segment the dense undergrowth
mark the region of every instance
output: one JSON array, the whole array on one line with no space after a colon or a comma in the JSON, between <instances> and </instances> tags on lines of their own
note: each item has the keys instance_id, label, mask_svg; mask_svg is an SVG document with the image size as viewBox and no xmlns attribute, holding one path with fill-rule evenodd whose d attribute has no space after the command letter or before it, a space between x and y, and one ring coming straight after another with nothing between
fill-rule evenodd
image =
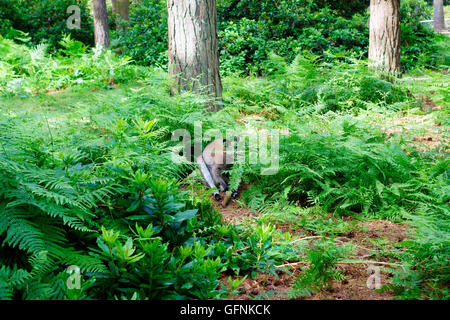
<instances>
[{"instance_id":1,"label":"dense undergrowth","mask_svg":"<svg viewBox=\"0 0 450 320\"><path fill-rule=\"evenodd\" d=\"M412 147L409 140L400 134L390 136L372 121L376 115L390 116L422 111L411 82L382 80L361 61L344 62L334 58L332 63L308 52L298 56L291 62L272 53L265 64L266 78L225 77L224 109L215 114L206 114L202 107L202 98L188 93L173 98L168 94L166 74L162 70L138 67L108 51L86 48L80 43L65 37L58 52L50 55L43 46L31 48L0 38L0 241L0 298L33 299L197 299L226 298L236 293L239 282L230 278L227 286L218 279L223 275L255 276L259 271L278 275L276 266L289 261L304 261L310 265L295 281L289 297L305 296L326 288L331 279L344 279L335 264L352 253L351 243L344 247L332 240L334 234L347 230L349 224L342 218L383 219L408 223L415 227L415 238L399 243L399 250L393 257L401 267L390 270L395 274L391 285L384 290L392 290L401 298L448 298L449 222L448 158L438 150L425 151ZM185 128L192 132L197 120L202 120L203 129L215 128L241 130L248 128L281 130L280 147L280 167L275 175L260 176L261 166L240 165L234 171L248 188L242 192L241 203L263 214L255 224L233 225L224 223L204 188L185 179L193 168L192 163L173 163L171 134L176 129ZM282 232L275 227L277 219L291 222L322 237L311 248L295 241L291 234ZM439 120L448 118L449 98L444 75L441 81L421 90L438 94L442 108L437 111ZM80 268L82 289L70 289L71 277L65 270L70 266Z\"/></svg>"},{"instance_id":2,"label":"dense undergrowth","mask_svg":"<svg viewBox=\"0 0 450 320\"><path fill-rule=\"evenodd\" d=\"M221 57L221 73L226 74L246 74L265 75L267 71L266 58L273 52L285 58L290 62L305 49L329 61L333 61L337 55L340 59L365 57L368 49L368 1L294 0L273 1L269 0L217 0L219 49ZM17 0L12 2L8 0L0 0L0 35L9 39L29 37L29 46L40 44L47 44L53 53L63 47L60 42L64 34L69 34L72 38L80 41L89 46L93 45L93 22L89 12L89 2L85 0ZM130 9L130 20L127 28L116 29L120 19L113 15L109 6L111 41L111 48L121 56L130 57L139 64L167 66L167 8L164 0L144 0L133 3ZM432 8L423 0L401 0L401 32L402 68L406 71L414 70L417 66L438 67L445 60L448 65L449 57L448 51L442 44L445 38L435 35L429 26L418 21L432 19ZM66 7L75 4L80 8L82 25L81 29L67 29L66 24L67 16Z\"/></svg>"},{"instance_id":3,"label":"dense undergrowth","mask_svg":"<svg viewBox=\"0 0 450 320\"><path fill-rule=\"evenodd\" d=\"M53 91L72 86L99 88L115 85L117 83L124 83L132 79L138 79L146 74L146 69L129 65L130 59L126 57L119 57L110 52L104 53L98 48L89 48L80 42L74 41L68 36L63 37L59 43L62 48L52 55L48 51L48 45L41 44L31 48L17 43L8 39L4 39L0 37L0 53L2 57L0 64L0 92L5 95L19 95L24 96L43 91Z\"/></svg>"},{"instance_id":4,"label":"dense undergrowth","mask_svg":"<svg viewBox=\"0 0 450 320\"><path fill-rule=\"evenodd\" d=\"M270 0L248 1L223 0L217 2L218 10L218 35L221 60L221 73L226 74L243 74L266 75L269 70L266 62L269 55L274 52L292 62L298 54L305 50L317 55L328 61L351 58L363 58L367 55L369 34L367 1L338 1L284 0L275 2ZM118 33L114 41L114 47L116 51L131 57L140 64L167 66L167 13L165 2L161 0L143 0L138 4L132 7L130 13L130 27L126 30ZM418 66L437 67L445 60L448 65L449 55L445 47L445 37L436 36L430 27L418 21L431 19L432 11L424 0L402 0L401 5L401 32L402 68L407 71L412 70Z\"/></svg>"}]
</instances>

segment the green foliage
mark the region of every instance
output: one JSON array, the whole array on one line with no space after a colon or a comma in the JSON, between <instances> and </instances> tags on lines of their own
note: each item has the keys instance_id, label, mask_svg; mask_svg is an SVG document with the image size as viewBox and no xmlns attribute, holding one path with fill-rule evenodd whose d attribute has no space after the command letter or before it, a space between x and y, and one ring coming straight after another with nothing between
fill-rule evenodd
<instances>
[{"instance_id":1,"label":"green foliage","mask_svg":"<svg viewBox=\"0 0 450 320\"><path fill-rule=\"evenodd\" d=\"M407 218L411 219L411 225L416 228L415 241L407 241L404 245L408 250L401 259L405 261L405 266L403 270L395 272L391 288L398 294L398 299L423 299L430 295L432 299L441 299L445 300L450 297L450 293L445 285L450 281L450 277L448 271L449 252L450 248L449 233L449 212L448 208L434 212L422 204L417 215L407 215Z\"/></svg>"},{"instance_id":2,"label":"green foliage","mask_svg":"<svg viewBox=\"0 0 450 320\"><path fill-rule=\"evenodd\" d=\"M232 279L230 275L227 280L230 288L229 291L229 296L236 296L238 292L238 290L237 290L247 278L247 276L243 277L240 280L239 278L233 279ZM224 284L223 287L225 287Z\"/></svg>"},{"instance_id":3,"label":"green foliage","mask_svg":"<svg viewBox=\"0 0 450 320\"><path fill-rule=\"evenodd\" d=\"M441 67L449 64L449 55L439 42L441 37L436 35L430 25L418 22L421 20L430 20L433 18L432 13L432 7L428 6L424 0L407 0L401 2L401 39L402 43L401 50L401 64L403 70L410 70L415 68L424 66L431 67Z\"/></svg>"},{"instance_id":4,"label":"green foliage","mask_svg":"<svg viewBox=\"0 0 450 320\"><path fill-rule=\"evenodd\" d=\"M361 1L359 0L342 0L338 1L332 0L325 0L311 1L307 0L279 1L275 3L269 0L256 1L250 0L218 0L218 12L220 20L227 20L231 18L238 18L247 17L253 19L257 19L262 11L269 19L279 22L279 20L290 19L295 20L296 17L287 15L286 12L295 11L295 9L310 6L317 9L328 7L331 9L339 11L340 14L344 16L350 16L354 14L363 12L370 5L368 0ZM289 25L292 21L288 20Z\"/></svg>"},{"instance_id":5,"label":"green foliage","mask_svg":"<svg viewBox=\"0 0 450 320\"><path fill-rule=\"evenodd\" d=\"M290 186L290 200L308 204L319 204L326 210L332 210L337 214L363 213L383 217L398 218L406 211L417 208L418 203L444 211L444 199L435 192L436 184L444 186L443 178L444 172L429 163L419 160L418 156L404 154L400 144L385 142L382 134L360 124L354 120L344 118L321 126L317 131L303 126L297 129L302 135L293 135L280 140L280 170L276 175L258 179L258 186L264 193L278 191ZM424 173L431 170L438 170L430 177ZM434 199L432 205L429 199Z\"/></svg>"},{"instance_id":6,"label":"green foliage","mask_svg":"<svg viewBox=\"0 0 450 320\"><path fill-rule=\"evenodd\" d=\"M345 234L354 227L336 215L349 215L398 221L409 219L418 230L414 240L405 243L405 254L396 254L396 258L401 260L404 266L396 272L393 288L400 298L423 298L444 299L449 295L444 285L447 281L448 219L448 159L439 152L420 152L409 146L404 135L388 136L374 125L373 118L383 114L388 119L398 112L402 113L417 106L417 102L408 97L405 91L405 85L398 82L393 83L377 78L360 63L322 63L314 56L298 56L291 65L278 56L272 55L269 60L270 74L267 78L247 79L243 84L238 78L228 79L226 83L230 91L226 101L234 107L240 115L246 114L246 126L288 128L289 132L280 137L280 168L274 176L260 176L263 165L254 167L244 166L242 180L251 185L242 194L242 199L252 210L258 210L268 216L263 221L294 222L293 229L300 227L316 234L331 235ZM442 106L446 106L448 102L440 76L420 85L416 83L407 86L410 91L426 94L434 91ZM292 208L299 205L312 208L300 212ZM317 207L324 211L317 214ZM299 288L305 284L300 280Z\"/></svg>"},{"instance_id":7,"label":"green foliage","mask_svg":"<svg viewBox=\"0 0 450 320\"><path fill-rule=\"evenodd\" d=\"M32 43L36 45L44 42L50 45L50 49L58 48L58 44L64 34L68 34L74 39L82 42L88 45L93 45L94 38L93 33L93 23L91 14L90 14L87 0L20 0L16 1L4 0L0 0L0 35L7 38L13 39L16 35L15 29L22 31L27 32L31 38ZM69 5L77 5L80 9L81 29L68 29L66 22L70 15L66 12Z\"/></svg>"},{"instance_id":8,"label":"green foliage","mask_svg":"<svg viewBox=\"0 0 450 320\"><path fill-rule=\"evenodd\" d=\"M61 48L57 53L58 58L48 54L48 46L42 44L32 48L17 44L11 40L5 39L0 37L0 94L25 96L44 91L57 90L72 86L87 87L106 87L125 82L134 75L137 70L129 66L130 59L125 57L119 58L110 51L104 51L99 48L93 48L90 53L86 53L87 49L81 42L72 39L68 36L64 36L60 42Z\"/></svg>"},{"instance_id":9,"label":"green foliage","mask_svg":"<svg viewBox=\"0 0 450 320\"><path fill-rule=\"evenodd\" d=\"M131 204L126 211L133 214L126 217L127 220L136 221L147 224L153 224L155 229L155 233L161 233L164 240L174 244L184 243L188 237L192 235L192 226L188 226L189 221L196 216L197 209L187 209L186 204L182 201L184 194L178 191L178 185L159 179L153 180L149 180L149 176L138 170L132 178L132 189L126 191L130 193L130 199Z\"/></svg>"},{"instance_id":10,"label":"green foliage","mask_svg":"<svg viewBox=\"0 0 450 320\"><path fill-rule=\"evenodd\" d=\"M292 62L298 54L306 50L323 58L327 61L332 61L337 58L344 61L350 58L366 58L369 44L369 30L368 25L369 13L367 1L321 1L297 0L293 1L218 1L218 26L219 48L221 60L221 73L226 74L249 74L264 75L271 71L267 59L272 52ZM167 10L164 0L144 0L131 6L130 17L130 27L120 31L114 43L118 51L131 57L140 64L167 66ZM423 66L441 67L449 62L445 47L445 42L429 28L418 21L430 18L430 7L422 0L409 0L401 2L402 69L406 71Z\"/></svg>"},{"instance_id":11,"label":"green foliage","mask_svg":"<svg viewBox=\"0 0 450 320\"><path fill-rule=\"evenodd\" d=\"M124 54L130 57L134 60L145 65L167 65L167 44L168 40L167 19L167 9L166 2L161 0L143 0L130 6L129 28L125 29L119 30L118 37L113 44L118 46L118 50Z\"/></svg>"},{"instance_id":12,"label":"green foliage","mask_svg":"<svg viewBox=\"0 0 450 320\"><path fill-rule=\"evenodd\" d=\"M267 77L243 84L236 78L238 85L230 84L233 96L229 103L239 106L240 110L249 113L269 112L274 118L281 114L288 114L287 110L295 110L295 114L325 114L330 111L337 112L352 112L357 113L364 109L371 109L400 108L408 100L405 93L398 84L385 81L376 77L366 64L360 61L353 61L349 63L336 61L332 64L320 61L320 57L304 52L303 56L299 54L290 65L281 57L271 53L266 67L269 73Z\"/></svg>"},{"instance_id":13,"label":"green foliage","mask_svg":"<svg viewBox=\"0 0 450 320\"><path fill-rule=\"evenodd\" d=\"M345 255L349 251L350 247L346 246L338 247L332 242L324 240L320 242L316 242L313 247L306 252L307 259L310 264L308 269L304 270L300 274L295 280L293 285L288 295L289 298L296 298L311 294L329 286L331 280L343 280L345 277L341 270L337 269L335 265L341 257Z\"/></svg>"},{"instance_id":14,"label":"green foliage","mask_svg":"<svg viewBox=\"0 0 450 320\"><path fill-rule=\"evenodd\" d=\"M57 268L47 255L47 251L42 251L37 254L31 256L29 260L30 264L30 270L20 269L15 266L11 268L4 265L0 267L0 299L4 300L19 299L37 300L38 299L50 299L60 296L60 292L59 288L62 281L60 281L62 273L59 273L55 278L52 274Z\"/></svg>"},{"instance_id":15,"label":"green foliage","mask_svg":"<svg viewBox=\"0 0 450 320\"><path fill-rule=\"evenodd\" d=\"M276 11L277 17L271 20L265 12L253 20L243 16L238 20L223 21L220 25L219 42L223 71L232 73L238 70L248 70L252 73L259 74L268 72L266 62L269 53L273 52L286 58L290 63L301 51L306 50L326 57L330 54L346 53L346 56L363 57L368 43L368 31L365 25L365 17L357 14L351 19L342 18L328 8L317 9L311 4L300 9L294 2L280 2L287 7ZM283 17L278 17L282 13Z\"/></svg>"},{"instance_id":16,"label":"green foliage","mask_svg":"<svg viewBox=\"0 0 450 320\"><path fill-rule=\"evenodd\" d=\"M290 296L298 297L325 289L333 280L343 279L335 265L350 249L324 240L307 247L308 241L297 241L288 233L281 233L273 223L328 237L342 236L357 227L345 216L406 221L415 227L415 237L398 244L398 250L387 255L403 266L394 272L391 288L402 298L448 299L448 159L437 151L425 152L412 148L406 134L387 135L376 125L392 117L424 112L411 93L425 95L435 92L433 98L442 108L433 112L433 120L446 126L449 101L444 74L419 82L410 78L383 80L355 57L363 57L367 39L366 16L361 2L345 1L345 5L358 7L358 14L352 17L341 2L283 1L235 1L240 5L221 22L222 71L236 76L224 78L224 109L214 114L206 113L202 106L205 99L188 92L174 98L168 93L166 73L130 64L130 58L116 56L113 52L90 48L70 35L56 35L57 49L41 45L33 47L10 21L0 16L1 37L0 42L0 252L0 299L220 299L235 295L244 278L263 272L278 276L276 265L300 260L310 265L296 280ZM207 190L190 174L195 165L187 161L174 161L172 131L185 127L192 135L195 121L202 120L203 129L284 129L280 139L280 168L274 176L261 176L262 165L235 164L229 172L231 190L241 185L242 195L240 202L261 213L262 217L236 225L224 224ZM133 5L130 32L120 31L114 49L147 64L165 64L165 2L145 0ZM448 54L437 57L448 45L443 37L424 39L428 32L417 28L415 11L402 11L411 28L404 31L411 36L404 63L409 69L423 64L438 67L448 65ZM69 289L67 266L80 266L81 287ZM405 1L401 9L422 8L423 1ZM244 73L265 74L265 78L237 78ZM220 4L219 14L223 16L230 1ZM435 44L439 48L433 56L426 52ZM21 10L12 5L7 11ZM133 46L136 37L142 45Z\"/></svg>"},{"instance_id":17,"label":"green foliage","mask_svg":"<svg viewBox=\"0 0 450 320\"><path fill-rule=\"evenodd\" d=\"M206 192L198 196L180 191L178 182L192 166L188 163L172 161L170 131L183 125L190 126L193 120L204 115L201 98L189 94L171 98L166 88L166 77L154 72L150 90L110 88L93 92L94 82L87 88L77 86L54 95L41 94L25 99L15 96L2 97L0 108L0 240L4 246L0 249L0 293L4 298L25 299L157 299L176 298L205 299L226 297L231 293L220 286L219 277L224 273L274 272L274 264L281 262L284 245L271 246L274 229L263 226L255 235L251 229L223 225ZM93 58L80 43L66 38L62 51L52 61L69 64ZM34 74L25 74L23 70L29 70L32 59L19 59L18 51L24 47L4 39L8 54L3 58L29 78ZM72 264L80 268L81 288L67 288L69 276L65 269ZM126 73L121 66L114 74L137 80L135 71L140 68L130 66L131 73ZM35 259L44 253L46 261L35 275ZM23 100L35 103L35 108L29 109ZM105 55L118 60L112 53L98 52L100 56ZM92 76L98 76L98 70L92 70ZM205 126L213 126L207 120Z\"/></svg>"},{"instance_id":18,"label":"green foliage","mask_svg":"<svg viewBox=\"0 0 450 320\"><path fill-rule=\"evenodd\" d=\"M109 299L116 298L130 298L137 293L137 299L180 299L195 298L199 299L218 298L223 293L218 289L219 277L224 267L219 257L211 257L212 247L196 242L192 245L181 246L172 251L170 243L163 243L162 238L153 236L155 230L151 224L144 228L136 224L133 237L126 237L118 232L111 230L102 229L102 236L98 238L97 243L100 249L96 251L109 267L107 271L93 274L96 280L95 284L87 290L97 298ZM120 239L124 237L124 242Z\"/></svg>"},{"instance_id":19,"label":"green foliage","mask_svg":"<svg viewBox=\"0 0 450 320\"><path fill-rule=\"evenodd\" d=\"M295 1L279 1L275 4L271 1L226 1L222 8L218 8L220 21L219 42L223 72L231 74L245 70L255 74L267 73L266 59L271 51L284 57L290 62L300 53L305 50L331 60L336 56L340 58L345 57L363 58L367 56L369 41L368 16L367 2L359 1L312 1L299 0ZM433 31L418 21L430 19L430 7L422 0L401 1L402 68L406 71L417 67L426 66L437 67L442 64L448 64L448 54L439 44L440 37L435 35ZM443 54L447 60L442 60Z\"/></svg>"}]
</instances>

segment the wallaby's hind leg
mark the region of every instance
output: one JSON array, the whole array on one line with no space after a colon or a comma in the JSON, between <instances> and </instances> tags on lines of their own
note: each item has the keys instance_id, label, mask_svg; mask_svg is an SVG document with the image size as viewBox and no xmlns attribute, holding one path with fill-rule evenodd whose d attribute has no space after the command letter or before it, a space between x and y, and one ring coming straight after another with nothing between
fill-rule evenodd
<instances>
[{"instance_id":1,"label":"wallaby's hind leg","mask_svg":"<svg viewBox=\"0 0 450 320\"><path fill-rule=\"evenodd\" d=\"M228 186L225 180L222 178L221 173L221 166L214 165L210 167L210 171L215 184L219 186L219 188L222 192L226 192L228 190Z\"/></svg>"},{"instance_id":2,"label":"wallaby's hind leg","mask_svg":"<svg viewBox=\"0 0 450 320\"><path fill-rule=\"evenodd\" d=\"M216 184L210 171L208 167L204 161L202 156L201 156L197 158L197 164L199 165L199 169L203 177L205 182L209 188L216 188ZM217 191L215 192L214 193L214 198L218 201L222 200L220 195Z\"/></svg>"}]
</instances>

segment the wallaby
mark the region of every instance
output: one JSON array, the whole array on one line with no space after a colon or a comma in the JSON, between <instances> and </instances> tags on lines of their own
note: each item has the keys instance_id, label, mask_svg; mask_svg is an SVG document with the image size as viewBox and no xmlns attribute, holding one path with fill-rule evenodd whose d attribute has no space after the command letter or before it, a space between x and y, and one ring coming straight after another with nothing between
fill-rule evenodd
<instances>
[{"instance_id":1,"label":"wallaby","mask_svg":"<svg viewBox=\"0 0 450 320\"><path fill-rule=\"evenodd\" d=\"M205 184L210 188L214 188L218 187L220 191L224 192L228 191L228 185L226 179L222 176L222 171L230 167L234 160L233 154L227 156L226 149L226 145L227 141L222 139L216 139L207 145L200 156L198 157L196 161L199 166L200 171L204 179ZM214 193L214 198L219 202L222 198L218 191ZM236 199L237 196L237 190L233 190L231 196ZM228 150L228 152L234 152L234 147L233 150ZM237 137L234 141L238 141Z\"/></svg>"}]
</instances>

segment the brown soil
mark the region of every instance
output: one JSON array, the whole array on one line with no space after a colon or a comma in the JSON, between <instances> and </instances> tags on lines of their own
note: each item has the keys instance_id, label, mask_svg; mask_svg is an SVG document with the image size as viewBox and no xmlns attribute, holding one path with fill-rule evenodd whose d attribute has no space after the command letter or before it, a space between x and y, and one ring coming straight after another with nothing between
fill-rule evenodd
<instances>
[{"instance_id":1,"label":"brown soil","mask_svg":"<svg viewBox=\"0 0 450 320\"><path fill-rule=\"evenodd\" d=\"M367 269L367 265L361 264L339 264L338 268L343 270L346 279L339 281L332 281L329 287L318 293L300 298L302 300L391 300L394 296L391 292L381 292L370 289L367 285L367 281L371 274ZM235 300L267 299L274 300L284 300L288 299L287 295L293 283L294 278L301 272L300 268L291 269L291 274L279 272L278 278L271 274L259 273L254 279L248 278L243 282L238 295L229 298ZM391 273L380 271L381 284L386 284L390 283ZM223 283L228 287L225 275L222 279ZM239 276L235 278L243 278Z\"/></svg>"},{"instance_id":2,"label":"brown soil","mask_svg":"<svg viewBox=\"0 0 450 320\"><path fill-rule=\"evenodd\" d=\"M432 126L428 126L423 128L425 132L421 136L412 134L411 131L419 125L420 126L424 119L424 115L409 115L400 117L394 120L391 127L386 130L386 134L390 136L396 133L401 133L402 135L409 136L414 143L412 146L422 151L437 151L440 153L449 153L449 143L450 141L443 130L437 123Z\"/></svg>"},{"instance_id":3,"label":"brown soil","mask_svg":"<svg viewBox=\"0 0 450 320\"><path fill-rule=\"evenodd\" d=\"M370 276L366 265L347 265L343 266L339 266L344 270L344 273L347 278L341 281L332 281L331 288L325 291L314 295L307 299L316 300L320 299L343 300L391 300L394 296L388 292L378 292L367 287L367 281ZM381 284L386 284L390 282L389 275L384 272L380 272Z\"/></svg>"},{"instance_id":4,"label":"brown soil","mask_svg":"<svg viewBox=\"0 0 450 320\"><path fill-rule=\"evenodd\" d=\"M223 221L234 224L242 224L243 221L250 218L259 216L259 214L242 207L233 199L231 199L227 207L223 207L220 202L215 201L217 206L220 208L220 213L223 217Z\"/></svg>"},{"instance_id":5,"label":"brown soil","mask_svg":"<svg viewBox=\"0 0 450 320\"><path fill-rule=\"evenodd\" d=\"M278 278L271 274L259 273L254 279L248 278L242 283L237 296L230 297L229 299L236 300L249 300L257 298L258 299L286 300L287 291L288 292L292 284L293 276L280 271L278 274ZM227 281L228 276L224 277L221 279L227 288L229 288ZM236 276L235 278L242 279L242 276ZM297 275L298 271L293 274Z\"/></svg>"},{"instance_id":6,"label":"brown soil","mask_svg":"<svg viewBox=\"0 0 450 320\"><path fill-rule=\"evenodd\" d=\"M337 237L337 242L343 243L351 241L356 245L354 260L360 261L364 260L368 263L340 263L336 266L343 271L346 279L339 281L332 281L329 287L311 296L302 297L301 299L308 300L330 299L335 300L388 300L394 297L393 293L376 291L368 288L367 281L371 274L367 269L371 264L372 259L380 262L393 263L391 258L380 256L374 256L377 252L377 248L369 239L386 239L388 243L387 248L409 237L410 232L408 226L383 220L373 220L359 223L355 229L342 236ZM262 299L281 300L288 299L287 295L296 277L306 265L298 264L291 267L288 273L281 270L278 271L278 278L273 275L261 272L253 279L249 277L243 283L239 290L239 294L229 298L236 300ZM217 202L220 212L223 216L224 220L234 224L240 224L245 220L260 215L241 207L233 199L225 209ZM382 266L380 270L381 285L389 284L392 274ZM227 276L223 275L222 282L228 287ZM281 229L289 229L289 225L280 225ZM241 275L233 278L242 278Z\"/></svg>"},{"instance_id":7,"label":"brown soil","mask_svg":"<svg viewBox=\"0 0 450 320\"><path fill-rule=\"evenodd\" d=\"M383 220L374 220L370 221L366 221L361 223L362 227L368 229L368 231L359 235L366 238L367 236L371 238L384 238L392 242L399 242L405 240L410 234L409 227L405 225Z\"/></svg>"},{"instance_id":8,"label":"brown soil","mask_svg":"<svg viewBox=\"0 0 450 320\"><path fill-rule=\"evenodd\" d=\"M412 146L422 151L436 151L440 153L449 153L450 147L447 128L443 128L440 123L429 123L428 125L424 125L429 118L429 115L433 112L442 109L442 107L438 105L427 95L424 95L416 97L421 103L421 109L426 114L414 115L407 115L401 116L393 120L389 127L384 128L387 135L390 136L396 133L400 133L410 138L413 142ZM412 133L417 128L423 128L423 133L419 135Z\"/></svg>"}]
</instances>

